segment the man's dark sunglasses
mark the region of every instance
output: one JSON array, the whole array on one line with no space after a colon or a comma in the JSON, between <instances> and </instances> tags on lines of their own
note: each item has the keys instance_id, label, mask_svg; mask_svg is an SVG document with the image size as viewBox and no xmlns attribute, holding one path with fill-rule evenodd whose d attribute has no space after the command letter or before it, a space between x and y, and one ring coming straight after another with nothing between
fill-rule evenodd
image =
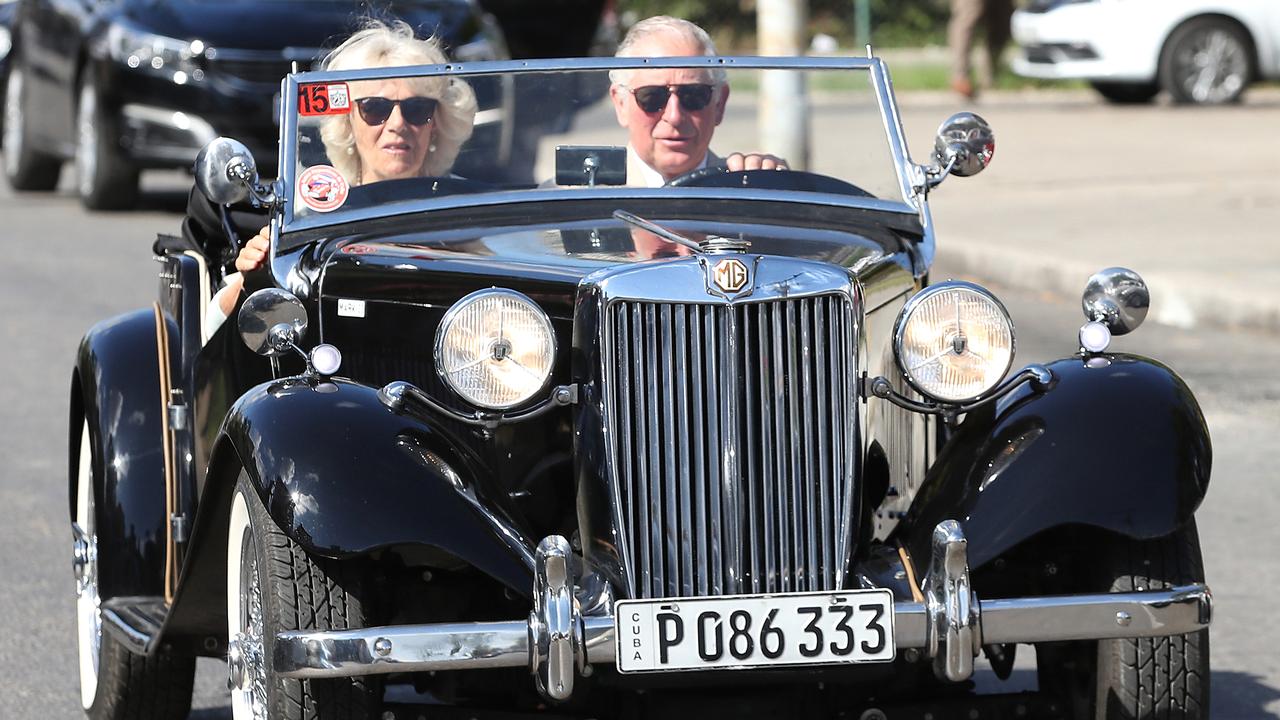
<instances>
[{"instance_id":1,"label":"man's dark sunglasses","mask_svg":"<svg viewBox=\"0 0 1280 720\"><path fill-rule=\"evenodd\" d=\"M399 104L403 119L411 125L420 126L431 121L438 104L438 99L426 97L412 97L400 100L393 100L377 96L362 98L355 100L360 115L367 125L376 126L385 123L390 116L395 106Z\"/></svg>"},{"instance_id":2,"label":"man's dark sunglasses","mask_svg":"<svg viewBox=\"0 0 1280 720\"><path fill-rule=\"evenodd\" d=\"M711 84L680 84L671 86L654 85L626 89L634 95L637 105L646 113L654 113L664 110L673 91L677 96L681 109L691 112L701 111L711 102L714 92L715 86Z\"/></svg>"}]
</instances>

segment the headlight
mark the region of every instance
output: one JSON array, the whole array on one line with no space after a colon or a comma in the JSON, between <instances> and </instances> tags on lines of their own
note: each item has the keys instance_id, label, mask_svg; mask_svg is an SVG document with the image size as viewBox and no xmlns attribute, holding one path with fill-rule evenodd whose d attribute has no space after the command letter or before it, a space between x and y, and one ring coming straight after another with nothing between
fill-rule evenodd
<instances>
[{"instance_id":1,"label":"headlight","mask_svg":"<svg viewBox=\"0 0 1280 720\"><path fill-rule=\"evenodd\" d=\"M437 369L450 388L474 405L494 409L507 409L527 401L543 389L550 375L556 352L555 338L549 318L531 299L517 292L503 289L487 289L470 294L458 301L445 315L437 331L435 353Z\"/></svg>"},{"instance_id":2,"label":"headlight","mask_svg":"<svg viewBox=\"0 0 1280 720\"><path fill-rule=\"evenodd\" d=\"M204 72L197 65L194 59L209 50L199 39L190 42L153 34L118 24L112 24L107 32L107 43L111 57L131 68L165 77L179 84L203 80Z\"/></svg>"},{"instance_id":3,"label":"headlight","mask_svg":"<svg viewBox=\"0 0 1280 720\"><path fill-rule=\"evenodd\" d=\"M1006 310L988 291L970 283L950 281L924 289L909 300L897 320L894 338L894 350L897 363L911 385L921 393L936 400L949 403L963 403L980 397L996 386L1009 370L1014 354L1013 327Z\"/></svg>"}]
</instances>

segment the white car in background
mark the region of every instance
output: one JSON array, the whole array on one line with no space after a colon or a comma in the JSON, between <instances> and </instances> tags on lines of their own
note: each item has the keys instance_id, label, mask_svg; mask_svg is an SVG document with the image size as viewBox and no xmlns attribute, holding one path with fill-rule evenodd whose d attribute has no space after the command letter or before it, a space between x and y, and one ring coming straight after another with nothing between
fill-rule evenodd
<instances>
[{"instance_id":1,"label":"white car in background","mask_svg":"<svg viewBox=\"0 0 1280 720\"><path fill-rule=\"evenodd\" d=\"M1032 78L1088 80L1108 101L1127 103L1150 102L1162 89L1168 91L1176 103L1221 104L1237 101L1250 81L1280 77L1280 0L1033 0L1013 14L1012 34L1021 47L1013 66L1016 73Z\"/></svg>"}]
</instances>

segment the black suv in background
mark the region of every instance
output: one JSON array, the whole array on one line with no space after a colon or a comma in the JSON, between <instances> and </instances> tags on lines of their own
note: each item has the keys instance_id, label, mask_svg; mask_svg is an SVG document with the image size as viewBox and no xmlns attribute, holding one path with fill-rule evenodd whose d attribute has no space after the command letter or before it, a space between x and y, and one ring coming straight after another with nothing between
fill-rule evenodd
<instances>
[{"instance_id":1,"label":"black suv in background","mask_svg":"<svg viewBox=\"0 0 1280 720\"><path fill-rule=\"evenodd\" d=\"M510 56L500 23L473 0L404 0L376 6L339 0L18 0L14 13L4 95L3 159L6 178L14 190L53 190L65 160L75 161L79 197L89 209L125 209L137 204L139 171L150 168L189 168L199 148L220 134L243 140L261 161L263 173L275 173L279 83L293 62L304 68L353 31L364 16L406 20L421 35L439 35L455 59L466 61L500 59ZM595 39L606 0L551 0L545 11L574 17L579 39L555 33L518 35L522 55L540 55L561 44L589 47ZM520 34L528 8L517 2L498 3L509 27ZM511 132L512 112L485 113L491 125L476 132Z\"/></svg>"}]
</instances>

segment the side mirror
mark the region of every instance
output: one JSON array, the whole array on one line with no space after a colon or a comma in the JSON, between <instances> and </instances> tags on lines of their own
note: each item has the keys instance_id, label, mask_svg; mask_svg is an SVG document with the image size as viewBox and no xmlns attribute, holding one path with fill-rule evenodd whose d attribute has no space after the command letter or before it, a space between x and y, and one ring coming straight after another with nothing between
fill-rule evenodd
<instances>
[{"instance_id":1,"label":"side mirror","mask_svg":"<svg viewBox=\"0 0 1280 720\"><path fill-rule=\"evenodd\" d=\"M252 154L247 147L238 141L225 137L218 137L203 147L197 156L194 169L195 183L202 194L212 202L221 205L228 205L242 201L254 193L259 183L256 165Z\"/></svg>"},{"instance_id":2,"label":"side mirror","mask_svg":"<svg viewBox=\"0 0 1280 720\"><path fill-rule=\"evenodd\" d=\"M934 157L937 175L945 172L962 177L975 175L983 170L991 161L995 148L993 131L985 119L971 112L960 112L949 117L939 126L935 142Z\"/></svg>"},{"instance_id":3,"label":"side mirror","mask_svg":"<svg viewBox=\"0 0 1280 720\"><path fill-rule=\"evenodd\" d=\"M1150 304L1150 293L1144 281L1135 271L1121 267L1111 267L1100 271L1091 276L1083 293L1082 308L1088 320L1105 324L1112 335L1123 335L1135 330L1145 320Z\"/></svg>"},{"instance_id":4,"label":"side mirror","mask_svg":"<svg viewBox=\"0 0 1280 720\"><path fill-rule=\"evenodd\" d=\"M300 300L289 292L276 288L267 288L255 292L246 299L238 314L238 329L245 344L256 354L276 357L295 349L305 334L308 323L306 311Z\"/></svg>"}]
</instances>

